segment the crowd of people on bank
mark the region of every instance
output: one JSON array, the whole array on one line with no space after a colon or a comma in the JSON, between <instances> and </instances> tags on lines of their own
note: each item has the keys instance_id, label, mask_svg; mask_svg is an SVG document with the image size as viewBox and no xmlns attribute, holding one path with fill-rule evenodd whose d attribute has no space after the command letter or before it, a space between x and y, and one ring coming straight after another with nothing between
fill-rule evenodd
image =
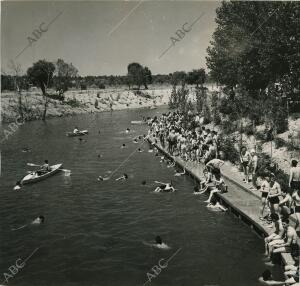
<instances>
[{"instance_id":1,"label":"crowd of people on bank","mask_svg":"<svg viewBox=\"0 0 300 286\"><path fill-rule=\"evenodd\" d=\"M288 278L286 281L274 281L269 271L265 271L260 280L262 284L269 285L295 285L299 280L299 238L296 231L299 227L300 217L300 167L297 160L292 160L289 182L289 190L283 189L276 178L276 168L267 170L258 176L257 172L259 166L258 155L254 149L248 151L244 145L240 151L240 162L244 176L243 182L247 183L252 182L252 190L261 192L261 201L260 218L266 226L275 229L273 233L265 238L266 254L271 261L277 253L291 253L296 263L296 264L285 271ZM222 177L220 168L224 163L219 133L206 127L199 115L188 114L188 118L184 115L178 112L168 112L159 117L155 117L148 120L149 130L149 136L152 135L155 143L159 143L170 155L179 157L184 161L204 164L203 178L199 186L195 186L194 190L194 194L202 194L206 192L210 193L207 203L209 203L208 207L216 207L220 209L227 210L217 202L216 193L226 193L228 189Z\"/></svg>"}]
</instances>

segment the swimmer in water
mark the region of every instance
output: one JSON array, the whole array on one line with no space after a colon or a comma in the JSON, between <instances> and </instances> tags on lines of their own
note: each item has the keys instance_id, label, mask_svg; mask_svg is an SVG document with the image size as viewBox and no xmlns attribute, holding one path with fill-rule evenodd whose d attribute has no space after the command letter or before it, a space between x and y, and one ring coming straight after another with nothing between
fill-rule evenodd
<instances>
[{"instance_id":1,"label":"swimmer in water","mask_svg":"<svg viewBox=\"0 0 300 286\"><path fill-rule=\"evenodd\" d=\"M213 210L218 211L225 211L223 212L227 211L227 208L225 208L217 201L215 197L212 198L210 203L208 203L207 207Z\"/></svg>"},{"instance_id":2,"label":"swimmer in water","mask_svg":"<svg viewBox=\"0 0 300 286\"><path fill-rule=\"evenodd\" d=\"M43 223L44 223L45 219L46 218L42 215L40 215L40 216L33 220L30 224L26 224L20 227L16 228L13 228L10 230L14 231L22 229L30 225L39 225Z\"/></svg>"},{"instance_id":3,"label":"swimmer in water","mask_svg":"<svg viewBox=\"0 0 300 286\"><path fill-rule=\"evenodd\" d=\"M138 152L140 152L140 153L144 151L145 150L143 150L140 148L138 148Z\"/></svg>"},{"instance_id":4,"label":"swimmer in water","mask_svg":"<svg viewBox=\"0 0 300 286\"><path fill-rule=\"evenodd\" d=\"M137 144L138 142L136 138L133 140L133 143Z\"/></svg>"},{"instance_id":5,"label":"swimmer in water","mask_svg":"<svg viewBox=\"0 0 300 286\"><path fill-rule=\"evenodd\" d=\"M167 168L171 168L175 167L176 164L174 160L173 162L171 161L170 160L167 166Z\"/></svg>"},{"instance_id":6,"label":"swimmer in water","mask_svg":"<svg viewBox=\"0 0 300 286\"><path fill-rule=\"evenodd\" d=\"M160 163L165 162L165 157L163 156L161 156L160 161Z\"/></svg>"},{"instance_id":7,"label":"swimmer in water","mask_svg":"<svg viewBox=\"0 0 300 286\"><path fill-rule=\"evenodd\" d=\"M146 245L152 247L159 248L157 249L169 250L170 248L167 244L163 242L160 236L156 236L155 239L155 243L142 242Z\"/></svg>"},{"instance_id":8,"label":"swimmer in water","mask_svg":"<svg viewBox=\"0 0 300 286\"><path fill-rule=\"evenodd\" d=\"M22 149L22 152L26 153L27 152L31 152L31 149L27 147L26 147Z\"/></svg>"},{"instance_id":9,"label":"swimmer in water","mask_svg":"<svg viewBox=\"0 0 300 286\"><path fill-rule=\"evenodd\" d=\"M121 149L126 148L126 145L123 143L121 147Z\"/></svg>"},{"instance_id":10,"label":"swimmer in water","mask_svg":"<svg viewBox=\"0 0 300 286\"><path fill-rule=\"evenodd\" d=\"M155 192L175 192L176 189L172 186L172 180L171 183L165 183L157 181L154 182L160 184L161 184L161 185L157 187L154 191Z\"/></svg>"},{"instance_id":11,"label":"swimmer in water","mask_svg":"<svg viewBox=\"0 0 300 286\"><path fill-rule=\"evenodd\" d=\"M261 277L259 277L258 281L259 281L261 285L273 286L278 285L284 285L286 284L285 281L277 281L273 280L272 273L271 275L270 269L269 271L268 269L263 272Z\"/></svg>"},{"instance_id":12,"label":"swimmer in water","mask_svg":"<svg viewBox=\"0 0 300 286\"><path fill-rule=\"evenodd\" d=\"M126 130L126 133L129 133L130 131L130 129L128 127Z\"/></svg>"},{"instance_id":13,"label":"swimmer in water","mask_svg":"<svg viewBox=\"0 0 300 286\"><path fill-rule=\"evenodd\" d=\"M201 194L199 186L194 186L194 190L193 194L196 195L197 195Z\"/></svg>"},{"instance_id":14,"label":"swimmer in water","mask_svg":"<svg viewBox=\"0 0 300 286\"><path fill-rule=\"evenodd\" d=\"M128 175L125 173L124 172L123 176L120 177L116 179L116 181L123 180L127 180L128 179Z\"/></svg>"},{"instance_id":15,"label":"swimmer in water","mask_svg":"<svg viewBox=\"0 0 300 286\"><path fill-rule=\"evenodd\" d=\"M149 153L153 153L153 149L151 147L148 151Z\"/></svg>"},{"instance_id":16,"label":"swimmer in water","mask_svg":"<svg viewBox=\"0 0 300 286\"><path fill-rule=\"evenodd\" d=\"M111 179L108 177L104 177L100 176L96 179L99 181L103 181Z\"/></svg>"},{"instance_id":17,"label":"swimmer in water","mask_svg":"<svg viewBox=\"0 0 300 286\"><path fill-rule=\"evenodd\" d=\"M180 176L186 174L185 168L184 168L182 173L178 171L173 175L175 176Z\"/></svg>"},{"instance_id":18,"label":"swimmer in water","mask_svg":"<svg viewBox=\"0 0 300 286\"><path fill-rule=\"evenodd\" d=\"M146 185L146 180L143 180L141 183L143 186Z\"/></svg>"},{"instance_id":19,"label":"swimmer in water","mask_svg":"<svg viewBox=\"0 0 300 286\"><path fill-rule=\"evenodd\" d=\"M13 190L20 190L21 188L21 182L19 181L17 181L15 186Z\"/></svg>"},{"instance_id":20,"label":"swimmer in water","mask_svg":"<svg viewBox=\"0 0 300 286\"><path fill-rule=\"evenodd\" d=\"M36 219L31 222L31 224L35 225L44 223L45 219L46 218L42 215L36 218Z\"/></svg>"},{"instance_id":21,"label":"swimmer in water","mask_svg":"<svg viewBox=\"0 0 300 286\"><path fill-rule=\"evenodd\" d=\"M170 249L170 248L167 244L163 242L160 236L156 236L155 240L155 244L152 246L154 246L160 249Z\"/></svg>"}]
</instances>

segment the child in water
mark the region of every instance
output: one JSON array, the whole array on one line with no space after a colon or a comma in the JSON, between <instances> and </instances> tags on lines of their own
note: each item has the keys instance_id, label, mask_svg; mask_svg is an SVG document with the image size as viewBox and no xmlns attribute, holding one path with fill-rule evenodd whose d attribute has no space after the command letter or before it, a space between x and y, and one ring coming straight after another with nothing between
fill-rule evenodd
<instances>
[{"instance_id":1,"label":"child in water","mask_svg":"<svg viewBox=\"0 0 300 286\"><path fill-rule=\"evenodd\" d=\"M124 172L123 176L120 177L116 179L116 181L123 180L127 180L128 179L128 175L125 173Z\"/></svg>"},{"instance_id":2,"label":"child in water","mask_svg":"<svg viewBox=\"0 0 300 286\"><path fill-rule=\"evenodd\" d=\"M145 245L153 247L164 250L169 250L170 248L167 244L163 242L161 237L160 236L156 236L155 239L155 243L142 242L145 244Z\"/></svg>"},{"instance_id":3,"label":"child in water","mask_svg":"<svg viewBox=\"0 0 300 286\"><path fill-rule=\"evenodd\" d=\"M217 200L214 196L213 198L212 198L210 203L208 203L207 207L213 210L218 211L224 211L224 212L228 210L222 206Z\"/></svg>"},{"instance_id":4,"label":"child in water","mask_svg":"<svg viewBox=\"0 0 300 286\"><path fill-rule=\"evenodd\" d=\"M19 181L17 181L15 186L13 190L20 190L21 188L21 182Z\"/></svg>"}]
</instances>

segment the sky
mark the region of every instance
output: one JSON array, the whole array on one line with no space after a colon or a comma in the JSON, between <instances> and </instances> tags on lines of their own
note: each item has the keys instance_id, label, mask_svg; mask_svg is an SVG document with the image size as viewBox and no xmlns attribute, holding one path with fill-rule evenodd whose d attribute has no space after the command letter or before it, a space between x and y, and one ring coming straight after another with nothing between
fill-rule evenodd
<instances>
[{"instance_id":1,"label":"sky","mask_svg":"<svg viewBox=\"0 0 300 286\"><path fill-rule=\"evenodd\" d=\"M218 1L157 1L143 0L141 1L22 1L13 1L1 2L1 69L9 73L8 64L10 60L20 64L24 73L35 62L41 59L56 61L59 57L66 62L71 63L78 69L81 76L92 75L125 75L127 71L127 65L132 62L137 62L149 68L153 74L167 74L176 71L189 71L193 69L206 68L206 51L216 26L215 19L217 7L221 5ZM176 34L177 29L183 31Z\"/></svg>"}]
</instances>

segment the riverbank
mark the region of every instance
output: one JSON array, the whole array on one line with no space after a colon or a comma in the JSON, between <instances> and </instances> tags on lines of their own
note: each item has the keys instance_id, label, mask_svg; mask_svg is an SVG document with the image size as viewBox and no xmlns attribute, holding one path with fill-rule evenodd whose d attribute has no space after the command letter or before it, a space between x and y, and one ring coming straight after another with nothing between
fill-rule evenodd
<instances>
[{"instance_id":1,"label":"riverbank","mask_svg":"<svg viewBox=\"0 0 300 286\"><path fill-rule=\"evenodd\" d=\"M216 195L223 205L227 206L229 210L258 234L263 237L270 235L275 230L274 228L270 228L259 219L261 202L260 197L255 191L252 191L242 184L244 184L241 177L233 170L228 162L226 162L222 167L222 173L224 180L228 187L229 192L222 194L216 194ZM187 162L176 156L172 156L158 143L154 144L155 138L149 138L148 142L153 145L168 158L174 160L179 167L186 170L186 173L192 177L198 184L201 180L204 167L204 164L193 162ZM291 265L295 263L290 253L281 253L282 262L286 265ZM296 220L292 219L294 225L296 224Z\"/></svg>"},{"instance_id":2,"label":"riverbank","mask_svg":"<svg viewBox=\"0 0 300 286\"><path fill-rule=\"evenodd\" d=\"M167 86L161 87L153 87L152 89L139 91L130 90L123 88L94 89L84 90L71 90L66 92L64 101L61 101L50 98L48 100L46 118L68 116L78 114L102 112L108 111L141 108L157 108L155 107L168 104L171 92L171 88ZM44 111L45 100L39 91L35 90L36 91L22 92L22 110L25 120L28 121L41 119ZM18 94L17 96L14 92L3 92L1 95L1 100L2 122L4 123L15 122L20 113ZM50 94L55 92L53 91L49 91Z\"/></svg>"}]
</instances>

